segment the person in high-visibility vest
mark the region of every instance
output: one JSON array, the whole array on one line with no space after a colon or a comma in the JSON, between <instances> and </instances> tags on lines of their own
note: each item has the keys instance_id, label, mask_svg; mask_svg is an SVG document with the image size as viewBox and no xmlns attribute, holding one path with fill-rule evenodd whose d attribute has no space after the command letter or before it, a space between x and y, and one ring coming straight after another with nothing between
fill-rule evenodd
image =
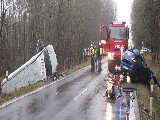
<instances>
[{"instance_id":1,"label":"person in high-visibility vest","mask_svg":"<svg viewBox=\"0 0 160 120\"><path fill-rule=\"evenodd\" d=\"M95 46L91 45L90 51L90 55L91 57L95 57Z\"/></svg>"},{"instance_id":2,"label":"person in high-visibility vest","mask_svg":"<svg viewBox=\"0 0 160 120\"><path fill-rule=\"evenodd\" d=\"M90 50L91 64L91 72L94 71L95 71L95 44L93 44L95 43L91 44Z\"/></svg>"},{"instance_id":3,"label":"person in high-visibility vest","mask_svg":"<svg viewBox=\"0 0 160 120\"><path fill-rule=\"evenodd\" d=\"M98 68L98 72L102 71L101 64L102 57L103 51L101 43L99 41L98 49L97 47L96 54L96 68Z\"/></svg>"}]
</instances>

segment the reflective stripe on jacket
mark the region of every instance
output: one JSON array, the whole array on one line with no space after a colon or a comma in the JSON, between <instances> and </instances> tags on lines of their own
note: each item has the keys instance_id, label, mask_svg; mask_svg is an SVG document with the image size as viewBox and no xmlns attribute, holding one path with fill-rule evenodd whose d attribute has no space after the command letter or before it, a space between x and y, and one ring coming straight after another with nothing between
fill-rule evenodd
<instances>
[{"instance_id":1,"label":"reflective stripe on jacket","mask_svg":"<svg viewBox=\"0 0 160 120\"><path fill-rule=\"evenodd\" d=\"M101 47L100 50L100 55L102 55L103 51Z\"/></svg>"}]
</instances>

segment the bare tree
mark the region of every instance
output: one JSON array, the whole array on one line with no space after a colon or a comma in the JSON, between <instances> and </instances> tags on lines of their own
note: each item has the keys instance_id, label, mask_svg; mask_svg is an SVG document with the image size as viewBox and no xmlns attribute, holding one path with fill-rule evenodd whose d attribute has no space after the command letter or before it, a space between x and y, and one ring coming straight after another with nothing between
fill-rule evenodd
<instances>
[{"instance_id":1,"label":"bare tree","mask_svg":"<svg viewBox=\"0 0 160 120\"><path fill-rule=\"evenodd\" d=\"M158 54L160 48L159 45L160 38L159 40L160 34L160 25L159 21L160 17L160 13L158 12L160 9L160 1L156 0L134 0L132 8L132 19L131 17L132 23L132 33L134 42L136 47L141 48L141 46L142 40L145 44L146 42L145 46L151 49L154 56L157 56L156 59L158 59Z\"/></svg>"},{"instance_id":2,"label":"bare tree","mask_svg":"<svg viewBox=\"0 0 160 120\"><path fill-rule=\"evenodd\" d=\"M81 0L5 0L1 0L0 5L1 3L0 30L0 65L1 63L0 72L0 76L4 74L7 69L11 72L16 69L21 65L32 57L32 56L36 54L36 44L39 39L43 40L45 45L52 44L54 48L57 55L60 70L64 70L78 64L83 62L83 49L90 46L91 41L99 41L99 28L100 24L111 21L116 19L116 9L115 5L112 1L108 0L85 0L87 1Z\"/></svg>"}]
</instances>

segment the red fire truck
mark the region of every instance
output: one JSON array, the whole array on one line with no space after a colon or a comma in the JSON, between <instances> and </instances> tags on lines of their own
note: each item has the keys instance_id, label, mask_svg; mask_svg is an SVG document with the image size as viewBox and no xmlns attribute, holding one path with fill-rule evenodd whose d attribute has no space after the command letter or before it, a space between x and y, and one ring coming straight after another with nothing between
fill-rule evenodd
<instances>
[{"instance_id":1,"label":"red fire truck","mask_svg":"<svg viewBox=\"0 0 160 120\"><path fill-rule=\"evenodd\" d=\"M101 25L100 28L100 39L102 46L103 50L103 54L108 56L108 69L110 73L115 73L116 69L116 67L119 67L121 63L121 59L123 52L125 52L128 47L129 31L129 29L125 22L112 22L108 25Z\"/></svg>"}]
</instances>

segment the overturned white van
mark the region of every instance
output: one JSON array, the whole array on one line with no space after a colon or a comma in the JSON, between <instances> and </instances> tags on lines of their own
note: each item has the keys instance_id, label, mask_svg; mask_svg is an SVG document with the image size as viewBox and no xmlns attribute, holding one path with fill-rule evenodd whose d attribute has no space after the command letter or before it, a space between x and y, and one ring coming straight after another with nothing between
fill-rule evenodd
<instances>
[{"instance_id":1,"label":"overturned white van","mask_svg":"<svg viewBox=\"0 0 160 120\"><path fill-rule=\"evenodd\" d=\"M27 62L16 70L9 75L7 79L6 78L2 81L1 86L1 91L4 93L8 93L18 89L22 87L27 86L30 84L36 83L37 81L44 80L48 77L52 75L56 72L57 64L58 66L57 59L57 58L54 50L52 45L49 45L46 47L41 51L34 56Z\"/></svg>"}]
</instances>

